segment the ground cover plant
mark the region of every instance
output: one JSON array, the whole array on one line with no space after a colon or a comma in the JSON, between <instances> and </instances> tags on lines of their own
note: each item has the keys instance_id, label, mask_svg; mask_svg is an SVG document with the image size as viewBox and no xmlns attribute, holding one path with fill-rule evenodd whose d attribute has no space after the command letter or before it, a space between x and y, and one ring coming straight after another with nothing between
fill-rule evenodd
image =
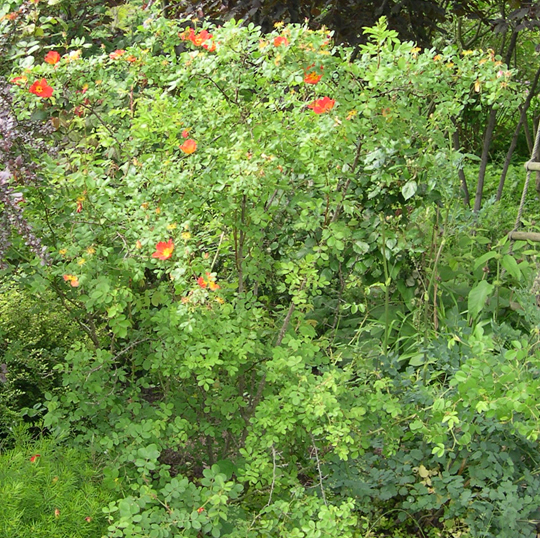
<instances>
[{"instance_id":1,"label":"ground cover plant","mask_svg":"<svg viewBox=\"0 0 540 538\"><path fill-rule=\"evenodd\" d=\"M0 454L0 488L3 506L0 516L0 534L4 536L33 537L44 538L48 536L82 538L93 538L106 532L107 520L102 510L103 506L115 498L114 492L103 485L99 479L99 474L91 463L86 452L60 445L49 439L43 439L36 443L29 442L19 431L16 447Z\"/></svg>"},{"instance_id":2,"label":"ground cover plant","mask_svg":"<svg viewBox=\"0 0 540 538\"><path fill-rule=\"evenodd\" d=\"M525 96L494 50L419 49L413 42L401 42L383 20L366 31L369 42L358 50L334 45L328 31L280 23L270 35L232 20L220 28L195 21L169 21L156 9L125 11L123 44L82 36L30 50L17 43L7 46L11 58L8 113L21 125L48 125L25 146L12 144L13 164L24 149L24 160L39 164L37 181L26 181L10 162L4 163L2 187L42 250L14 229L6 249L11 268L33 293L54 293L80 335L50 371L63 381L43 395L47 411L42 425L48 436L67 438L76 450L100 455L106 462L103 477L119 497L103 505L109 537L226 536L238 537L419 535L444 536L533 536L540 490L535 452L538 435L538 343L530 297L514 291L520 280L531 282L535 271L532 248L495 239L482 213L472 240L467 213L449 218L462 193L457 171L466 158L453 147L452 134L461 111L488 104L513 112ZM41 137L55 150L34 154Z\"/></svg>"}]
</instances>

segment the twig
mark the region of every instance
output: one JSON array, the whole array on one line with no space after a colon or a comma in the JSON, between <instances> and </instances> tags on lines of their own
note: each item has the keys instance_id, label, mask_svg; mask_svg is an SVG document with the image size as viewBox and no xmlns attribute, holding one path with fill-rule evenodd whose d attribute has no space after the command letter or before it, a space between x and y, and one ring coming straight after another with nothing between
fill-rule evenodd
<instances>
[{"instance_id":1,"label":"twig","mask_svg":"<svg viewBox=\"0 0 540 538\"><path fill-rule=\"evenodd\" d=\"M200 75L200 78L203 78L208 80L213 83L226 99L226 100L235 105L238 105L238 102L230 98L224 90L210 77L206 75Z\"/></svg>"},{"instance_id":2,"label":"twig","mask_svg":"<svg viewBox=\"0 0 540 538\"><path fill-rule=\"evenodd\" d=\"M320 466L320 462L318 454L318 450L316 446L315 440L312 434L310 434L315 452L315 455L319 477L319 481L321 492L322 497L325 505L328 506L325 495L325 493L323 485L323 478Z\"/></svg>"},{"instance_id":3,"label":"twig","mask_svg":"<svg viewBox=\"0 0 540 538\"><path fill-rule=\"evenodd\" d=\"M349 178L341 190L342 200L337 206L332 218L331 223L335 222L338 218L342 208L343 202L345 198L348 189L351 182L351 178ZM353 174L357 167L360 156L360 154L362 147L362 140L359 140L357 147L355 156L354 161L352 165L351 174Z\"/></svg>"},{"instance_id":4,"label":"twig","mask_svg":"<svg viewBox=\"0 0 540 538\"><path fill-rule=\"evenodd\" d=\"M295 308L295 303L291 300L291 302L287 313L281 328L278 335L275 346L276 347L280 346L291 319L293 313ZM307 282L307 276L302 283L298 291L301 292L304 288Z\"/></svg>"},{"instance_id":5,"label":"twig","mask_svg":"<svg viewBox=\"0 0 540 538\"><path fill-rule=\"evenodd\" d=\"M271 504L273 492L275 484L276 476L276 453L274 444L273 443L271 448L272 450L273 467L272 476L272 481L270 490L269 499L266 505L266 507L270 506Z\"/></svg>"},{"instance_id":6,"label":"twig","mask_svg":"<svg viewBox=\"0 0 540 538\"><path fill-rule=\"evenodd\" d=\"M219 253L220 247L222 243L224 236L225 232L222 232L220 238L215 255L212 261L210 269L210 271L211 273L213 269L217 259Z\"/></svg>"},{"instance_id":7,"label":"twig","mask_svg":"<svg viewBox=\"0 0 540 538\"><path fill-rule=\"evenodd\" d=\"M133 342L113 357L112 361L113 363L122 355L137 345L146 341L150 340L150 338L144 338L144 339ZM90 370L86 378L86 382L87 382L91 374L96 371L100 370L103 366L103 364L100 365Z\"/></svg>"},{"instance_id":8,"label":"twig","mask_svg":"<svg viewBox=\"0 0 540 538\"><path fill-rule=\"evenodd\" d=\"M122 145L115 135L113 131L111 129L103 120L95 110L91 107L83 103L82 102L80 106L90 111L91 113L95 115L98 120L105 128L109 133L111 136L118 144L120 146Z\"/></svg>"}]
</instances>

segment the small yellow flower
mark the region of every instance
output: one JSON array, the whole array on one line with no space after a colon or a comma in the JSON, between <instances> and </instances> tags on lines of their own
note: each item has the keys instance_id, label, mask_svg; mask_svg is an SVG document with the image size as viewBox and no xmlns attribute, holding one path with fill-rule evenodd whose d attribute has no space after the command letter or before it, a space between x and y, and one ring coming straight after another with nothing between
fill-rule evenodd
<instances>
[{"instance_id":1,"label":"small yellow flower","mask_svg":"<svg viewBox=\"0 0 540 538\"><path fill-rule=\"evenodd\" d=\"M346 120L350 120L357 115L357 111L353 109L354 110L349 111L348 116L347 114Z\"/></svg>"},{"instance_id":2,"label":"small yellow flower","mask_svg":"<svg viewBox=\"0 0 540 538\"><path fill-rule=\"evenodd\" d=\"M142 248L142 244L140 240L137 240L136 243L136 247L137 249L141 249Z\"/></svg>"},{"instance_id":3,"label":"small yellow flower","mask_svg":"<svg viewBox=\"0 0 540 538\"><path fill-rule=\"evenodd\" d=\"M155 211L158 216L161 212L161 211L160 207L157 207Z\"/></svg>"},{"instance_id":4,"label":"small yellow flower","mask_svg":"<svg viewBox=\"0 0 540 538\"><path fill-rule=\"evenodd\" d=\"M480 80L476 80L475 85L474 83L474 88L475 92L479 93L481 89L481 84Z\"/></svg>"},{"instance_id":5,"label":"small yellow flower","mask_svg":"<svg viewBox=\"0 0 540 538\"><path fill-rule=\"evenodd\" d=\"M223 298L219 297L215 297L215 301L219 303L220 304L224 304L225 302Z\"/></svg>"},{"instance_id":6,"label":"small yellow flower","mask_svg":"<svg viewBox=\"0 0 540 538\"><path fill-rule=\"evenodd\" d=\"M95 249L91 246L86 249L87 254L92 255L95 253Z\"/></svg>"},{"instance_id":7,"label":"small yellow flower","mask_svg":"<svg viewBox=\"0 0 540 538\"><path fill-rule=\"evenodd\" d=\"M141 208L143 209L147 209L149 205L148 202L143 202L145 203L141 204Z\"/></svg>"},{"instance_id":8,"label":"small yellow flower","mask_svg":"<svg viewBox=\"0 0 540 538\"><path fill-rule=\"evenodd\" d=\"M77 263L80 266L84 265L86 262L87 261L83 258L82 258L78 260Z\"/></svg>"},{"instance_id":9,"label":"small yellow flower","mask_svg":"<svg viewBox=\"0 0 540 538\"><path fill-rule=\"evenodd\" d=\"M438 54L434 56L434 61L438 61L442 59L442 56L439 54Z\"/></svg>"},{"instance_id":10,"label":"small yellow flower","mask_svg":"<svg viewBox=\"0 0 540 538\"><path fill-rule=\"evenodd\" d=\"M191 238L191 234L188 232L183 232L181 235L182 239L185 240L189 240Z\"/></svg>"},{"instance_id":11,"label":"small yellow flower","mask_svg":"<svg viewBox=\"0 0 540 538\"><path fill-rule=\"evenodd\" d=\"M284 22L283 21L279 21L279 22L274 23L274 27L280 29L278 28L282 28L284 26Z\"/></svg>"},{"instance_id":12,"label":"small yellow flower","mask_svg":"<svg viewBox=\"0 0 540 538\"><path fill-rule=\"evenodd\" d=\"M177 225L176 223L173 223L166 226L167 230L172 230L176 229Z\"/></svg>"},{"instance_id":13,"label":"small yellow flower","mask_svg":"<svg viewBox=\"0 0 540 538\"><path fill-rule=\"evenodd\" d=\"M467 56L472 54L475 52L472 50L465 50L460 53L464 56Z\"/></svg>"},{"instance_id":14,"label":"small yellow flower","mask_svg":"<svg viewBox=\"0 0 540 538\"><path fill-rule=\"evenodd\" d=\"M67 252L67 249L61 249L60 248L59 253L61 256L65 256Z\"/></svg>"}]
</instances>

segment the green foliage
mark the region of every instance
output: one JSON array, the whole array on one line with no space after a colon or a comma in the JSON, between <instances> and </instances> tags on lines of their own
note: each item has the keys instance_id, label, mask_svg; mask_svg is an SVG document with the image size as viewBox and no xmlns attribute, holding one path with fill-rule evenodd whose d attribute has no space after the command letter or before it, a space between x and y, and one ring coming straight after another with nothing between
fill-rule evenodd
<instances>
[{"instance_id":1,"label":"green foliage","mask_svg":"<svg viewBox=\"0 0 540 538\"><path fill-rule=\"evenodd\" d=\"M507 327L493 327L495 336L488 336L478 327L472 335L465 322L449 328L453 332L430 343L424 354L431 359L420 369L409 367L404 369L400 358L384 361L378 376L393 379L388 386L388 396L400 397L406 417L383 439L374 439L371 448L352 462L331 461L324 471L329 473L328 486L344 495L354 497L364 512L376 515L391 512L413 532L417 524L424 529L434 524L443 524L448 536L453 536L452 530L465 530L472 536L498 537L535 536L534 528L527 522L537 519L540 484L535 474L538 464L537 443L524 438L528 433L532 439L537 439L536 429L539 353L530 354L530 344L507 341L516 335Z\"/></svg>"},{"instance_id":2,"label":"green foliage","mask_svg":"<svg viewBox=\"0 0 540 538\"><path fill-rule=\"evenodd\" d=\"M113 493L102 485L99 472L89 462L87 457L81 451L60 445L51 440L41 440L36 442L19 442L14 449L0 453L0 490L2 498L2 510L0 510L0 536L14 536L25 538L95 538L104 534L107 528L107 521L101 508L114 498Z\"/></svg>"},{"instance_id":3,"label":"green foliage","mask_svg":"<svg viewBox=\"0 0 540 538\"><path fill-rule=\"evenodd\" d=\"M18 281L6 280L0 287L0 362L3 366L3 375L0 384L0 431L2 436L9 435L9 431L20 421L22 411L31 422L35 422L39 415L43 414L45 393L55 393L62 384L54 367L63 361L64 356L75 338L80 340L80 336L52 293L47 291L38 296L31 295ZM42 308L47 303L47 309Z\"/></svg>"}]
</instances>

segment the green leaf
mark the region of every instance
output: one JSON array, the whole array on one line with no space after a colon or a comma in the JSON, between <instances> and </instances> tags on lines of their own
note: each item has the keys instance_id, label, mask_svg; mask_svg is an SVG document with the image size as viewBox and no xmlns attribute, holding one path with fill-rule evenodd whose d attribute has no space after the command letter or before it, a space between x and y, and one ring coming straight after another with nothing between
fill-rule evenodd
<instances>
[{"instance_id":1,"label":"green leaf","mask_svg":"<svg viewBox=\"0 0 540 538\"><path fill-rule=\"evenodd\" d=\"M480 282L473 288L471 290L468 297L468 310L469 314L473 319L476 318L485 305L487 299L493 291L494 287L493 285L484 280Z\"/></svg>"},{"instance_id":2,"label":"green leaf","mask_svg":"<svg viewBox=\"0 0 540 538\"><path fill-rule=\"evenodd\" d=\"M412 180L410 180L403 186L401 190L403 197L407 200L414 196L416 194L417 190L417 185L416 181Z\"/></svg>"},{"instance_id":3,"label":"green leaf","mask_svg":"<svg viewBox=\"0 0 540 538\"><path fill-rule=\"evenodd\" d=\"M521 278L521 271L514 257L508 254L503 256L501 263L502 265L514 278L519 279Z\"/></svg>"},{"instance_id":4,"label":"green leaf","mask_svg":"<svg viewBox=\"0 0 540 538\"><path fill-rule=\"evenodd\" d=\"M415 367L422 366L426 361L426 357L424 353L418 353L413 356L409 361L409 365Z\"/></svg>"},{"instance_id":5,"label":"green leaf","mask_svg":"<svg viewBox=\"0 0 540 538\"><path fill-rule=\"evenodd\" d=\"M497 256L497 252L495 251L490 251L485 254L479 257L475 262L473 266L475 270L476 269L481 266L485 265L486 262L491 259Z\"/></svg>"}]
</instances>

